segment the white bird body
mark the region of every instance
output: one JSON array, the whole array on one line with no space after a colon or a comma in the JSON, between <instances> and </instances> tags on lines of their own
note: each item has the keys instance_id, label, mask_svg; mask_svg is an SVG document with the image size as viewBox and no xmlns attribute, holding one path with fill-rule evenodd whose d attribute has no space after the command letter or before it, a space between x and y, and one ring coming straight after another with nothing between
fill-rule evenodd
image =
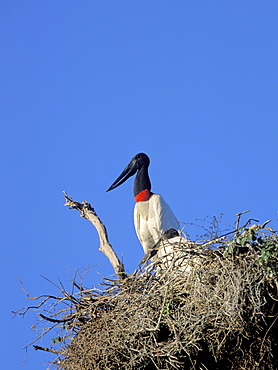
<instances>
[{"instance_id":1,"label":"white bird body","mask_svg":"<svg viewBox=\"0 0 278 370\"><path fill-rule=\"evenodd\" d=\"M151 184L148 172L148 168L150 163L149 157L143 153L139 153L133 157L130 162L110 187L107 191L114 189L125 182L130 177L135 175L134 188L134 198L136 202L134 210L134 222L136 233L145 253L143 260L147 259L151 259L152 263L148 266L153 266L163 273L172 269L179 274L184 274L193 273L201 266L203 257L202 253L194 250L194 243L188 241L186 237L179 236L180 225L171 209L162 196L151 192Z\"/></svg>"},{"instance_id":2,"label":"white bird body","mask_svg":"<svg viewBox=\"0 0 278 370\"><path fill-rule=\"evenodd\" d=\"M151 250L163 237L163 233L172 229L178 234L177 230L180 230L180 225L171 209L162 196L151 192L151 184L148 172L148 168L150 163L149 157L143 153L136 154L130 162L114 182L108 189L107 192L117 187L126 181L130 177L136 174L134 182L134 198L136 202L134 210L134 222L137 235L140 242L144 250L145 254L149 254Z\"/></svg>"},{"instance_id":3,"label":"white bird body","mask_svg":"<svg viewBox=\"0 0 278 370\"><path fill-rule=\"evenodd\" d=\"M153 247L162 237L163 232L167 230L172 228L178 230L180 229L180 225L171 209L161 195L157 194L152 194L148 200L144 201L136 202L134 210L134 223L136 231L137 236L144 250L145 254L149 253Z\"/></svg>"}]
</instances>

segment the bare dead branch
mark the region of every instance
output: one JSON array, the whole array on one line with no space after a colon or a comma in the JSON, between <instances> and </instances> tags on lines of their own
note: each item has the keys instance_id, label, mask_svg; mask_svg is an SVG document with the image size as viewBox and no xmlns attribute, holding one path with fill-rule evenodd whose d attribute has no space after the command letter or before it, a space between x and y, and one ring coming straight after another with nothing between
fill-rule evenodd
<instances>
[{"instance_id":1,"label":"bare dead branch","mask_svg":"<svg viewBox=\"0 0 278 370\"><path fill-rule=\"evenodd\" d=\"M249 210L246 211L237 213L236 216L237 216L236 225L236 229L235 233L238 233L240 220L241 216L242 215L247 213L251 211Z\"/></svg>"},{"instance_id":2,"label":"bare dead branch","mask_svg":"<svg viewBox=\"0 0 278 370\"><path fill-rule=\"evenodd\" d=\"M67 206L71 209L75 209L79 211L81 216L82 217L87 219L93 224L97 231L99 236L100 246L99 250L104 253L109 260L115 272L120 279L126 278L126 275L123 264L118 258L110 243L109 243L107 231L105 226L98 216L93 207L85 200L81 203L73 200L72 197L68 196L66 192L63 191L66 201L65 206Z\"/></svg>"},{"instance_id":3,"label":"bare dead branch","mask_svg":"<svg viewBox=\"0 0 278 370\"><path fill-rule=\"evenodd\" d=\"M32 347L36 350L40 350L50 352L56 354L61 355L65 352L64 351L60 351L51 349L49 348L43 347L36 345L35 345Z\"/></svg>"},{"instance_id":4,"label":"bare dead branch","mask_svg":"<svg viewBox=\"0 0 278 370\"><path fill-rule=\"evenodd\" d=\"M74 316L69 318L59 319L53 319L44 315L40 313L39 312L39 316L45 320L53 323L63 323L68 322L73 320Z\"/></svg>"},{"instance_id":5,"label":"bare dead branch","mask_svg":"<svg viewBox=\"0 0 278 370\"><path fill-rule=\"evenodd\" d=\"M17 311L12 311L15 317L15 315L19 315L24 316L29 310L34 309L38 309L44 305L49 299L53 299L59 301L62 299L56 296L48 295L40 295L42 296L34 297L30 297L27 299L34 300L39 300L39 299L44 297L44 299L37 305L29 306L24 307Z\"/></svg>"}]
</instances>

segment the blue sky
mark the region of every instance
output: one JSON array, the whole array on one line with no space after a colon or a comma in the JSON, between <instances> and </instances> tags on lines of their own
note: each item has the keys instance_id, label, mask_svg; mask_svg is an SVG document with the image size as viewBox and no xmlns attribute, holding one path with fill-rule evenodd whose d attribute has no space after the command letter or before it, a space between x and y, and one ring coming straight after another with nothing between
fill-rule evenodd
<instances>
[{"instance_id":1,"label":"blue sky","mask_svg":"<svg viewBox=\"0 0 278 370\"><path fill-rule=\"evenodd\" d=\"M98 250L98 240L96 232L89 222L80 218L77 212L64 207L63 189L77 201L85 199L92 204L107 227L111 243L129 273L133 272L143 253L133 228L133 179L111 192L105 192L133 156L139 152L146 152L151 158L150 173L153 191L162 194L192 239L201 230L188 225L204 218L225 214L223 221L233 227L236 213L250 209L243 221L251 217L263 222L271 218L273 228L277 229L277 200L278 178L277 172L278 102L278 3L274 1L110 1L64 1L3 1L0 5L0 35L1 55L0 62L1 182L0 189L1 219L2 298L1 311L2 330L1 357L6 369L21 369L26 354L21 348L33 340L36 334L29 328L38 321L36 312L12 319L11 311L32 304L21 291L18 276L31 296L57 293L57 289L40 275L69 288L70 278L78 268L93 267L83 283L87 286L98 285L102 277L114 273L108 261ZM54 358L51 354L36 352L29 348L23 369L44 369L47 361ZM47 337L38 345L49 346L51 337Z\"/></svg>"}]
</instances>

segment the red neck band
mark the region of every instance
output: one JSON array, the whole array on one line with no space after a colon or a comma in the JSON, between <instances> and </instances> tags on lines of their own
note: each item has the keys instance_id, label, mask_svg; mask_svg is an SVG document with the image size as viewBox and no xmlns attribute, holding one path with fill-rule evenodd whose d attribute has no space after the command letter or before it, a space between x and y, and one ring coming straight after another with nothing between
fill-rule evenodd
<instances>
[{"instance_id":1,"label":"red neck band","mask_svg":"<svg viewBox=\"0 0 278 370\"><path fill-rule=\"evenodd\" d=\"M134 197L134 198L136 202L147 201L150 197L151 194L149 190L147 189L146 189L142 191Z\"/></svg>"}]
</instances>

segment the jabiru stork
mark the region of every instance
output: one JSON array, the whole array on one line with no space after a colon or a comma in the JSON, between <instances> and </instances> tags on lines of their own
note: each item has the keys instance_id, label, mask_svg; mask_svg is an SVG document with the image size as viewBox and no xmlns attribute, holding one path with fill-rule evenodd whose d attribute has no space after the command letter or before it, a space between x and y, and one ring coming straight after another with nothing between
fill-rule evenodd
<instances>
[{"instance_id":1,"label":"jabiru stork","mask_svg":"<svg viewBox=\"0 0 278 370\"><path fill-rule=\"evenodd\" d=\"M177 230L180 230L180 225L171 209L162 196L151 192L151 184L148 172L150 161L149 157L144 153L139 153L133 157L129 163L119 176L107 190L110 191L122 184L130 177L136 174L134 182L134 198L136 203L134 210L134 221L136 233L146 255L150 253L152 249L161 239L166 231L173 228L176 232L171 231L174 236L178 235Z\"/></svg>"}]
</instances>

